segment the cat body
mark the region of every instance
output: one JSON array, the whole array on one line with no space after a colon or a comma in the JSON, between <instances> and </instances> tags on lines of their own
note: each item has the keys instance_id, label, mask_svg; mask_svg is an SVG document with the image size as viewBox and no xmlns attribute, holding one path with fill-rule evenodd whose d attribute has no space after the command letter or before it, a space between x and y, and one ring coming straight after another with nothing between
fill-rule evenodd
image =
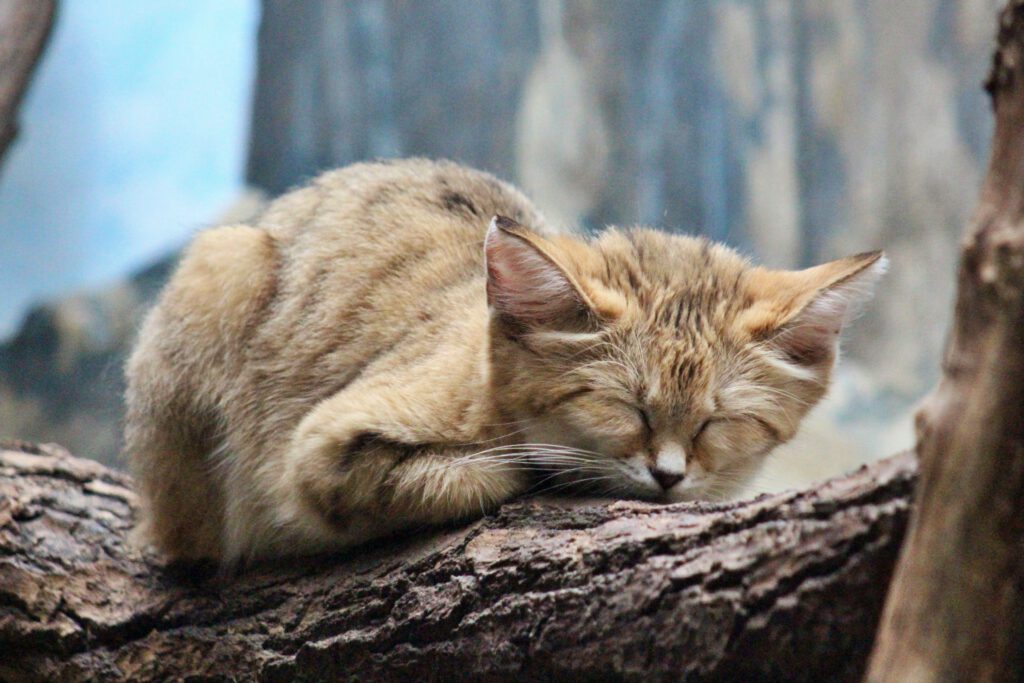
<instances>
[{"instance_id":1,"label":"cat body","mask_svg":"<svg viewBox=\"0 0 1024 683\"><path fill-rule=\"evenodd\" d=\"M883 266L878 252L795 272L755 268L724 246L649 230L609 230L591 240L551 230L523 194L488 175L446 162L409 160L356 165L326 174L277 200L251 225L224 226L201 233L193 242L145 323L127 367L126 447L145 502L141 530L158 549L173 558L224 561L345 547L398 530L477 516L539 483L671 501L732 493L752 474L771 448L792 436L805 412L823 396L835 358L839 330Z\"/></svg>"}]
</instances>

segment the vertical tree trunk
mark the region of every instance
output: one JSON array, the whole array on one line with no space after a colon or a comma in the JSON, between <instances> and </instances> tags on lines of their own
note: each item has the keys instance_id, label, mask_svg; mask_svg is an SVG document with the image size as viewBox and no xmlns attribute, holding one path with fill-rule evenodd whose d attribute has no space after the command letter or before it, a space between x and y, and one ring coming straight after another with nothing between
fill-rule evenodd
<instances>
[{"instance_id":1,"label":"vertical tree trunk","mask_svg":"<svg viewBox=\"0 0 1024 683\"><path fill-rule=\"evenodd\" d=\"M921 473L915 512L886 606L868 676L870 681L1024 681L1024 354L1024 0L1011 0L1001 13L997 49L987 87L992 97L996 120L990 165L976 214L963 245L954 322L943 364L943 379L917 416Z\"/></svg>"},{"instance_id":2,"label":"vertical tree trunk","mask_svg":"<svg viewBox=\"0 0 1024 683\"><path fill-rule=\"evenodd\" d=\"M30 77L46 43L52 27L56 4L55 0L0 0L0 161L17 133L17 109L26 90Z\"/></svg>"}]
</instances>

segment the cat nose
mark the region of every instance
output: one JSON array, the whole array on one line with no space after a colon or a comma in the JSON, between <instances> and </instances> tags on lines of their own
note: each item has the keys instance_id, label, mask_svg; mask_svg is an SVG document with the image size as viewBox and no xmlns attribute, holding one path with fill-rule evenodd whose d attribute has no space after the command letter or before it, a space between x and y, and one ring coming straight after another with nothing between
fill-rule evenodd
<instances>
[{"instance_id":1,"label":"cat nose","mask_svg":"<svg viewBox=\"0 0 1024 683\"><path fill-rule=\"evenodd\" d=\"M652 475L664 491L668 491L670 489L684 478L684 474L666 471L651 466L649 469Z\"/></svg>"}]
</instances>

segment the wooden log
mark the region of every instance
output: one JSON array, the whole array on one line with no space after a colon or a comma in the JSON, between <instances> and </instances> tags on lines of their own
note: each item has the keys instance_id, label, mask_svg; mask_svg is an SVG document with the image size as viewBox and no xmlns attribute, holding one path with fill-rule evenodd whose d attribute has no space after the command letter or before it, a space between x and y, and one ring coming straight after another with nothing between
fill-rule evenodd
<instances>
[{"instance_id":1,"label":"wooden log","mask_svg":"<svg viewBox=\"0 0 1024 683\"><path fill-rule=\"evenodd\" d=\"M0 450L0 680L165 680L177 678L411 680L857 680L862 675L906 523L915 462L909 453L883 461L810 491L775 495L731 504L676 504L528 499L506 505L497 514L465 527L421 532L342 556L306 558L254 568L228 581L194 567L167 568L127 543L136 505L130 478L92 461L73 458L58 447L10 444Z\"/></svg>"}]
</instances>

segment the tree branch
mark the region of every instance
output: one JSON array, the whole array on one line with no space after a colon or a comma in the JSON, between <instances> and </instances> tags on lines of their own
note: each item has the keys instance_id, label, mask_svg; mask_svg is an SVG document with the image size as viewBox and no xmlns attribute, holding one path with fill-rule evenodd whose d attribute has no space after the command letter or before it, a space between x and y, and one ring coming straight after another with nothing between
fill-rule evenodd
<instances>
[{"instance_id":1,"label":"tree branch","mask_svg":"<svg viewBox=\"0 0 1024 683\"><path fill-rule=\"evenodd\" d=\"M17 133L17 111L33 71L50 34L55 12L56 0L0 0L0 161Z\"/></svg>"},{"instance_id":2,"label":"tree branch","mask_svg":"<svg viewBox=\"0 0 1024 683\"><path fill-rule=\"evenodd\" d=\"M910 454L899 455L807 492L783 494L728 505L525 500L505 506L498 514L464 528L427 532L360 551L351 557L311 558L255 568L229 582L202 576L194 569L169 571L127 544L135 505L129 478L90 461L73 458L57 447L14 444L0 450L0 653L0 680L164 680L185 675L292 680L300 677L366 680L540 679L747 680L765 677L792 680L857 680L862 673L906 521L914 469Z\"/></svg>"}]
</instances>

